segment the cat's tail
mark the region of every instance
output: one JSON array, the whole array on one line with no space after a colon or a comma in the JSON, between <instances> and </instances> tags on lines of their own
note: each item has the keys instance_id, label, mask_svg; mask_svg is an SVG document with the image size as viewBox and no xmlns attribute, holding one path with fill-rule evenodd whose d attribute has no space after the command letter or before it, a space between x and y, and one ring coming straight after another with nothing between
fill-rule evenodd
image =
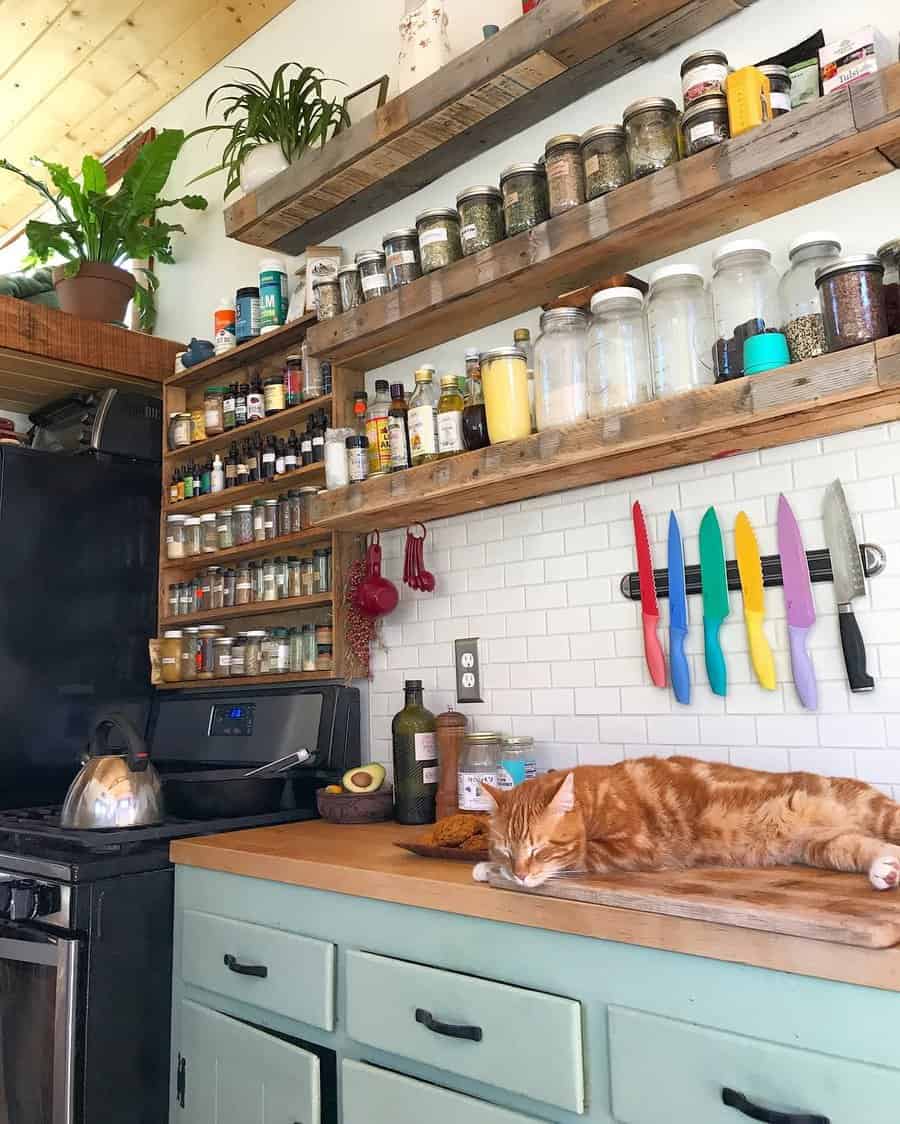
<instances>
[{"instance_id":1,"label":"cat's tail","mask_svg":"<svg viewBox=\"0 0 900 1124\"><path fill-rule=\"evenodd\" d=\"M869 799L869 812L868 821L865 825L872 835L892 843L900 845L900 804L892 800L875 789Z\"/></svg>"}]
</instances>

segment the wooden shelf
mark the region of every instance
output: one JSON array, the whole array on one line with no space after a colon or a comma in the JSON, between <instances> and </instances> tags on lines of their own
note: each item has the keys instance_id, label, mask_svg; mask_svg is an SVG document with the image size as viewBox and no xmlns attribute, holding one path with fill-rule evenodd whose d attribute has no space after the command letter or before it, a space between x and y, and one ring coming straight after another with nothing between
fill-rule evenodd
<instances>
[{"instance_id":1,"label":"wooden shelf","mask_svg":"<svg viewBox=\"0 0 900 1124\"><path fill-rule=\"evenodd\" d=\"M714 147L584 205L331 320L314 325L308 334L311 351L342 366L370 370L527 310L591 280L639 266L895 170L900 164L900 63L784 116L768 125Z\"/></svg>"},{"instance_id":2,"label":"wooden shelf","mask_svg":"<svg viewBox=\"0 0 900 1124\"><path fill-rule=\"evenodd\" d=\"M239 485L218 493L198 496L174 503L166 501L164 505L164 515L179 514L187 515L202 512L221 510L236 503L251 502L255 499L276 496L287 489L324 483L324 462L319 462L299 468L270 480L253 482L243 485ZM166 481L163 486L167 490Z\"/></svg>"},{"instance_id":3,"label":"wooden shelf","mask_svg":"<svg viewBox=\"0 0 900 1124\"><path fill-rule=\"evenodd\" d=\"M182 559L164 560L160 568L165 571L188 571L200 570L212 565L219 565L273 555L282 554L291 548L325 542L330 542L330 532L318 529L312 529L289 535L252 543L210 553L189 556Z\"/></svg>"},{"instance_id":4,"label":"wooden shelf","mask_svg":"<svg viewBox=\"0 0 900 1124\"><path fill-rule=\"evenodd\" d=\"M208 610L160 619L160 626L162 630L187 627L192 625L215 624L221 621L254 616L279 614L291 611L333 604L333 594L330 592L291 598L283 598L276 601L258 601L222 609Z\"/></svg>"},{"instance_id":5,"label":"wooden shelf","mask_svg":"<svg viewBox=\"0 0 900 1124\"><path fill-rule=\"evenodd\" d=\"M236 690L254 686L271 685L310 681L323 682L337 678L333 672L290 672L283 674L252 676L240 676L182 681L175 683L161 683L156 685L156 689L165 690L230 687Z\"/></svg>"},{"instance_id":6,"label":"wooden shelf","mask_svg":"<svg viewBox=\"0 0 900 1124\"><path fill-rule=\"evenodd\" d=\"M295 255L416 191L466 161L601 86L672 49L721 20L746 8L753 0L545 0L540 8L517 20L354 125L224 211L227 236Z\"/></svg>"},{"instance_id":7,"label":"wooden shelf","mask_svg":"<svg viewBox=\"0 0 900 1124\"><path fill-rule=\"evenodd\" d=\"M656 401L602 419L553 430L340 489L320 493L313 505L316 527L363 532L454 515L573 488L859 428L900 418L900 336L896 336L762 374Z\"/></svg>"}]
</instances>

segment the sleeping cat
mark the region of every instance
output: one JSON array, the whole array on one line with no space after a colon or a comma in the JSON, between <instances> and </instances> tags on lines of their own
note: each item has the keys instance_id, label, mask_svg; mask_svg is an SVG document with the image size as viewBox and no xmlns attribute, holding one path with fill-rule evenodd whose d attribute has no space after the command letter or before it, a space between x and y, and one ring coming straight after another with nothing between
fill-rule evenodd
<instances>
[{"instance_id":1,"label":"sleeping cat","mask_svg":"<svg viewBox=\"0 0 900 1124\"><path fill-rule=\"evenodd\" d=\"M879 890L895 888L900 880L900 806L871 786L852 779L832 779L809 773L770 773L683 757L648 757L606 766L581 766L566 772L550 772L505 792L484 784L495 806L490 823L490 863L478 863L473 874L477 881L485 881L493 864L520 885L532 888L555 876L572 872L649 871L709 865L756 867L795 863L835 870L867 872L872 885Z\"/></svg>"}]
</instances>

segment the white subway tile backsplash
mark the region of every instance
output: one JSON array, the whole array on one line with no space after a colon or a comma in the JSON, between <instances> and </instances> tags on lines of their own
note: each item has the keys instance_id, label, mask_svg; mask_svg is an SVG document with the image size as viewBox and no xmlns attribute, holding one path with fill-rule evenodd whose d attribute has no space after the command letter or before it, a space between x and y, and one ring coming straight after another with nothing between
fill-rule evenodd
<instances>
[{"instance_id":1,"label":"white subway tile backsplash","mask_svg":"<svg viewBox=\"0 0 900 1124\"><path fill-rule=\"evenodd\" d=\"M607 605L612 599L612 583L610 579L601 577L591 577L583 580L572 581L568 582L568 603L573 606Z\"/></svg>"},{"instance_id":2,"label":"white subway tile backsplash","mask_svg":"<svg viewBox=\"0 0 900 1124\"><path fill-rule=\"evenodd\" d=\"M557 687L572 687L576 688L593 687L595 682L594 667L594 662L590 660L578 661L572 660L567 662L556 662L552 663L552 686Z\"/></svg>"},{"instance_id":3,"label":"white subway tile backsplash","mask_svg":"<svg viewBox=\"0 0 900 1124\"><path fill-rule=\"evenodd\" d=\"M569 637L556 635L552 637L542 636L532 636L527 638L528 659L541 661L549 659L565 662L571 658Z\"/></svg>"},{"instance_id":4,"label":"white subway tile backsplash","mask_svg":"<svg viewBox=\"0 0 900 1124\"><path fill-rule=\"evenodd\" d=\"M487 599L487 612L491 614L502 614L519 612L525 608L525 591L523 587L513 587L515 588L492 589Z\"/></svg>"},{"instance_id":5,"label":"white subway tile backsplash","mask_svg":"<svg viewBox=\"0 0 900 1124\"><path fill-rule=\"evenodd\" d=\"M547 616L547 631L549 635L589 633L591 628L589 608L584 607L573 607L575 608L557 609L549 612Z\"/></svg>"},{"instance_id":6,"label":"white subway tile backsplash","mask_svg":"<svg viewBox=\"0 0 900 1124\"><path fill-rule=\"evenodd\" d=\"M624 759L623 745L585 745L579 744L577 748L578 765L593 765L604 766L616 764Z\"/></svg>"},{"instance_id":7,"label":"white subway tile backsplash","mask_svg":"<svg viewBox=\"0 0 900 1124\"><path fill-rule=\"evenodd\" d=\"M468 530L468 542L472 545L494 542L502 540L504 536L503 525L503 519L499 517L493 517L470 523Z\"/></svg>"},{"instance_id":8,"label":"white subway tile backsplash","mask_svg":"<svg viewBox=\"0 0 900 1124\"><path fill-rule=\"evenodd\" d=\"M571 715L575 713L573 691L569 689L537 689L532 692L533 710L535 714L550 715Z\"/></svg>"},{"instance_id":9,"label":"white subway tile backsplash","mask_svg":"<svg viewBox=\"0 0 900 1124\"><path fill-rule=\"evenodd\" d=\"M510 563L505 566L505 580L507 586L529 586L542 584L544 580L544 562L540 560L531 560L515 563Z\"/></svg>"},{"instance_id":10,"label":"white subway tile backsplash","mask_svg":"<svg viewBox=\"0 0 900 1124\"><path fill-rule=\"evenodd\" d=\"M573 659L611 659L615 654L615 638L613 633L600 633L584 631L580 628L571 630L569 641L570 652ZM555 614L551 614L552 621ZM572 612L581 610L568 610Z\"/></svg>"},{"instance_id":11,"label":"white subway tile backsplash","mask_svg":"<svg viewBox=\"0 0 900 1124\"><path fill-rule=\"evenodd\" d=\"M470 546L453 548L450 552L450 568L454 571L470 570L485 565L485 546L481 544Z\"/></svg>"},{"instance_id":12,"label":"white subway tile backsplash","mask_svg":"<svg viewBox=\"0 0 900 1124\"><path fill-rule=\"evenodd\" d=\"M485 557L488 565L518 562L524 557L523 539L511 539L485 543Z\"/></svg>"},{"instance_id":13,"label":"white subway tile backsplash","mask_svg":"<svg viewBox=\"0 0 900 1124\"><path fill-rule=\"evenodd\" d=\"M525 559L538 558L555 559L562 555L564 550L564 537L561 531L531 535L524 540Z\"/></svg>"},{"instance_id":14,"label":"white subway tile backsplash","mask_svg":"<svg viewBox=\"0 0 900 1124\"><path fill-rule=\"evenodd\" d=\"M583 554L575 554L573 555L565 555L553 559L548 568L549 577L553 580L558 581L583 579L587 577L587 556Z\"/></svg>"},{"instance_id":15,"label":"white subway tile backsplash","mask_svg":"<svg viewBox=\"0 0 900 1124\"><path fill-rule=\"evenodd\" d=\"M505 539L521 537L527 540L530 536L538 534L542 531L542 514L540 510L527 510L504 517L503 526Z\"/></svg>"},{"instance_id":16,"label":"white subway tile backsplash","mask_svg":"<svg viewBox=\"0 0 900 1124\"><path fill-rule=\"evenodd\" d=\"M842 451L796 462L794 466L794 480L796 487L800 489L826 485L836 478L846 482L857 478L857 465L855 452Z\"/></svg>"},{"instance_id":17,"label":"white subway tile backsplash","mask_svg":"<svg viewBox=\"0 0 900 1124\"><path fill-rule=\"evenodd\" d=\"M758 747L740 747L732 748L729 753L729 759L732 764L743 767L776 772L784 772L790 769L789 753L785 748Z\"/></svg>"},{"instance_id":18,"label":"white subway tile backsplash","mask_svg":"<svg viewBox=\"0 0 900 1124\"><path fill-rule=\"evenodd\" d=\"M473 635L480 638L489 639L503 637L508 634L508 617L500 613L491 615L480 615L467 618L467 635ZM454 640L462 635L458 629ZM436 634L436 639L440 638Z\"/></svg>"},{"instance_id":19,"label":"white subway tile backsplash","mask_svg":"<svg viewBox=\"0 0 900 1124\"><path fill-rule=\"evenodd\" d=\"M508 689L492 690L490 704L493 710L499 713L510 715L521 715L532 714L532 693L530 689Z\"/></svg>"},{"instance_id":20,"label":"white subway tile backsplash","mask_svg":"<svg viewBox=\"0 0 900 1124\"><path fill-rule=\"evenodd\" d=\"M545 532L554 531L562 531L581 526L585 524L585 513L584 504L580 502L564 502L561 506L544 510L542 514L543 528Z\"/></svg>"},{"instance_id":21,"label":"white subway tile backsplash","mask_svg":"<svg viewBox=\"0 0 900 1124\"><path fill-rule=\"evenodd\" d=\"M585 522L589 524L597 524L604 525L617 520L631 520L631 502L626 490L619 494L599 495L595 498L586 501L584 505Z\"/></svg>"},{"instance_id":22,"label":"white subway tile backsplash","mask_svg":"<svg viewBox=\"0 0 900 1124\"><path fill-rule=\"evenodd\" d=\"M510 636L544 636L547 632L547 614L543 611L526 611L510 614L507 619L507 626ZM531 592L527 589L526 593Z\"/></svg>"},{"instance_id":23,"label":"white subway tile backsplash","mask_svg":"<svg viewBox=\"0 0 900 1124\"><path fill-rule=\"evenodd\" d=\"M528 659L527 644L524 637L500 638L488 641L487 650L487 658L491 661L506 663L525 663ZM514 669L513 674L517 674Z\"/></svg>"},{"instance_id":24,"label":"white subway tile backsplash","mask_svg":"<svg viewBox=\"0 0 900 1124\"><path fill-rule=\"evenodd\" d=\"M605 526L596 524L587 525L564 531L564 549L567 554L582 553L600 550L606 548L608 543L608 534Z\"/></svg>"},{"instance_id":25,"label":"white subway tile backsplash","mask_svg":"<svg viewBox=\"0 0 900 1124\"><path fill-rule=\"evenodd\" d=\"M670 744L676 746L695 746L699 739L699 718L682 714L672 714L664 716L648 718L648 741L652 744Z\"/></svg>"},{"instance_id":26,"label":"white subway tile backsplash","mask_svg":"<svg viewBox=\"0 0 900 1124\"><path fill-rule=\"evenodd\" d=\"M672 704L669 691L653 686L642 686L636 687L626 686L621 688L621 709L623 714L639 714L654 715L670 712Z\"/></svg>"},{"instance_id":27,"label":"white subway tile backsplash","mask_svg":"<svg viewBox=\"0 0 900 1124\"><path fill-rule=\"evenodd\" d=\"M455 595L451 599L451 613L453 617L484 613L486 609L486 596L484 592L477 591Z\"/></svg>"},{"instance_id":28,"label":"white subway tile backsplash","mask_svg":"<svg viewBox=\"0 0 900 1124\"><path fill-rule=\"evenodd\" d=\"M472 591L489 590L493 591L501 589L505 586L505 574L503 565L498 564L483 567L473 570L468 576L468 588ZM494 596L492 591L491 600L493 601ZM499 610L489 609L489 611L501 611Z\"/></svg>"},{"instance_id":29,"label":"white subway tile backsplash","mask_svg":"<svg viewBox=\"0 0 900 1124\"><path fill-rule=\"evenodd\" d=\"M868 716L855 714L822 716L818 719L819 743L826 746L855 746L862 747L886 745L885 719L879 715Z\"/></svg>"},{"instance_id":30,"label":"white subway tile backsplash","mask_svg":"<svg viewBox=\"0 0 900 1124\"><path fill-rule=\"evenodd\" d=\"M602 743L622 744L627 743L639 743L647 741L647 721L644 717L603 714L598 717L598 740Z\"/></svg>"},{"instance_id":31,"label":"white subway tile backsplash","mask_svg":"<svg viewBox=\"0 0 900 1124\"><path fill-rule=\"evenodd\" d=\"M787 747L807 747L820 745L817 717L813 714L799 715L782 715L776 716L759 716L756 720L758 742L763 745L781 745Z\"/></svg>"},{"instance_id":32,"label":"white subway tile backsplash","mask_svg":"<svg viewBox=\"0 0 900 1124\"><path fill-rule=\"evenodd\" d=\"M551 688L551 663L529 662L520 666L516 666L511 669L511 684L518 688Z\"/></svg>"},{"instance_id":33,"label":"white subway tile backsplash","mask_svg":"<svg viewBox=\"0 0 900 1124\"><path fill-rule=\"evenodd\" d=\"M563 743L591 743L597 741L597 719L593 717L581 716L579 717L556 717L555 722L555 741Z\"/></svg>"},{"instance_id":34,"label":"white subway tile backsplash","mask_svg":"<svg viewBox=\"0 0 900 1124\"><path fill-rule=\"evenodd\" d=\"M753 717L744 717L736 715L728 715L722 716L710 715L699 718L700 742L704 745L719 745L747 746L757 744L756 721Z\"/></svg>"},{"instance_id":35,"label":"white subway tile backsplash","mask_svg":"<svg viewBox=\"0 0 900 1124\"><path fill-rule=\"evenodd\" d=\"M565 583L547 581L543 584L526 587L526 608L531 609L553 609L565 607L567 603L567 588Z\"/></svg>"}]
</instances>

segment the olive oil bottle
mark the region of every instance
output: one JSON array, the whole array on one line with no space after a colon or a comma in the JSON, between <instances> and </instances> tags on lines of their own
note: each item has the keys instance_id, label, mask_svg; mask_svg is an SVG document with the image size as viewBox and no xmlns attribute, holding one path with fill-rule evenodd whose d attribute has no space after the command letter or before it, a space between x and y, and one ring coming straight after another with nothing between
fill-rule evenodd
<instances>
[{"instance_id":1,"label":"olive oil bottle","mask_svg":"<svg viewBox=\"0 0 900 1124\"><path fill-rule=\"evenodd\" d=\"M405 707L394 717L392 725L394 778L395 814L397 822L405 824L422 824L434 822L436 793L439 779L439 769L435 734L436 724L435 716L424 707L422 684L420 680L405 681Z\"/></svg>"}]
</instances>

